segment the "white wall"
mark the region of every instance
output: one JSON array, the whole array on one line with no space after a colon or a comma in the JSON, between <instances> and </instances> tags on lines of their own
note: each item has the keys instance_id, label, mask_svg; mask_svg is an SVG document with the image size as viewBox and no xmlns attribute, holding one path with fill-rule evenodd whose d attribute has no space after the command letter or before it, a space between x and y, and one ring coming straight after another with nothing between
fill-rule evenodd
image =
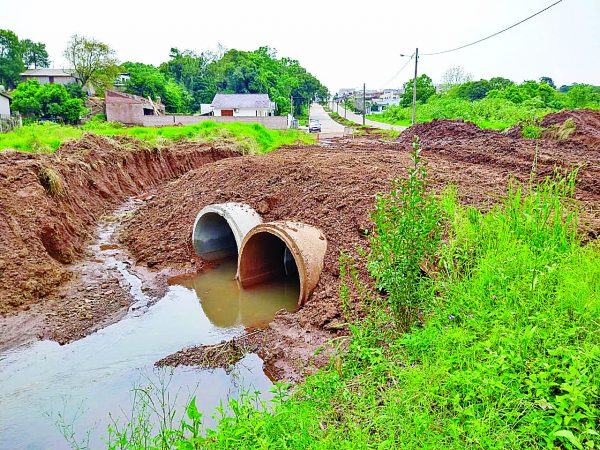
<instances>
[{"instance_id":1,"label":"white wall","mask_svg":"<svg viewBox=\"0 0 600 450\"><path fill-rule=\"evenodd\" d=\"M9 99L1 95L0 96L0 115L4 116L5 115L9 116L11 112L10 111L10 104Z\"/></svg>"},{"instance_id":2,"label":"white wall","mask_svg":"<svg viewBox=\"0 0 600 450\"><path fill-rule=\"evenodd\" d=\"M60 84L64 85L77 82L74 77L62 76L55 76L53 83L56 84ZM30 79L35 79L41 84L47 84L51 81L49 76L28 76L23 78L23 80L26 81Z\"/></svg>"},{"instance_id":3,"label":"white wall","mask_svg":"<svg viewBox=\"0 0 600 450\"><path fill-rule=\"evenodd\" d=\"M269 115L269 112L274 113L273 110L266 108L255 109L247 108L239 108L236 112L234 109L234 117L264 117ZM221 109L214 109L214 116L221 116ZM223 108L226 109L231 109L229 108Z\"/></svg>"}]
</instances>

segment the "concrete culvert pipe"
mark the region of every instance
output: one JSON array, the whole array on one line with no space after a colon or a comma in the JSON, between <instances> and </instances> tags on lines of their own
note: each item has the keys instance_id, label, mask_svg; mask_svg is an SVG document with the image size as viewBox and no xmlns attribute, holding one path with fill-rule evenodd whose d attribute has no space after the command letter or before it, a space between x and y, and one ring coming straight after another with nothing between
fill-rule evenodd
<instances>
[{"instance_id":1,"label":"concrete culvert pipe","mask_svg":"<svg viewBox=\"0 0 600 450\"><path fill-rule=\"evenodd\" d=\"M192 233L192 240L195 252L204 260L213 261L232 256L237 256L244 238L251 229L262 222L262 218L253 208L246 204L229 202L209 205L202 209L196 218Z\"/></svg>"},{"instance_id":2,"label":"concrete culvert pipe","mask_svg":"<svg viewBox=\"0 0 600 450\"><path fill-rule=\"evenodd\" d=\"M284 277L297 277L300 287L298 306L302 305L310 297L318 282L323 268L327 242L322 232L318 228L301 223L285 221L279 221L260 224L253 228L245 237L240 251L238 265L238 274L241 285L245 288L258 284Z\"/></svg>"}]
</instances>

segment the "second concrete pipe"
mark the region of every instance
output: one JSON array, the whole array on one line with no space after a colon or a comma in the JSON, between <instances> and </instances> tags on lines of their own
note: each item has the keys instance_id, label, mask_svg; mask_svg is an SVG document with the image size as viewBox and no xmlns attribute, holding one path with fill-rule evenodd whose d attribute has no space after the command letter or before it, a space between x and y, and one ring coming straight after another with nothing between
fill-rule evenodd
<instances>
[{"instance_id":1,"label":"second concrete pipe","mask_svg":"<svg viewBox=\"0 0 600 450\"><path fill-rule=\"evenodd\" d=\"M300 284L300 293L297 306L303 305L313 292L318 282L323 268L327 242L324 235L318 228L302 223L287 221L275 221L255 226L245 237L240 250L238 265L238 276L242 287L248 287L275 279L288 276L297 276Z\"/></svg>"}]
</instances>

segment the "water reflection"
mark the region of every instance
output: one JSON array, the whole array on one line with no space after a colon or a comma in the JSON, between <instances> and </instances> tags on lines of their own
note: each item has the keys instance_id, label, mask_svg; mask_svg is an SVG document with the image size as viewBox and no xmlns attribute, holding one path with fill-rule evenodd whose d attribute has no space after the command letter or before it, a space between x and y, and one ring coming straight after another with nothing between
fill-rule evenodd
<instances>
[{"instance_id":1,"label":"water reflection","mask_svg":"<svg viewBox=\"0 0 600 450\"><path fill-rule=\"evenodd\" d=\"M297 276L288 277L268 282L250 288L242 289L235 279L237 264L235 258L224 261L216 267L200 274L175 278L171 282L194 290L208 319L217 327L227 328L242 325L248 327L257 327L266 326L281 308L292 312L296 309L299 296L299 284Z\"/></svg>"}]
</instances>

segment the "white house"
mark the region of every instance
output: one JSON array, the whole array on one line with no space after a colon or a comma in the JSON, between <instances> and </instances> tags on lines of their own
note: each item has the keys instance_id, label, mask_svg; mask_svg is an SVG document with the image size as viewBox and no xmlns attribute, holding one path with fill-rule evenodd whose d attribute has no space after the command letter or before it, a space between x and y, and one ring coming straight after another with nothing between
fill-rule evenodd
<instances>
[{"instance_id":1,"label":"white house","mask_svg":"<svg viewBox=\"0 0 600 450\"><path fill-rule=\"evenodd\" d=\"M70 69L66 70L58 69L42 68L44 69L29 69L20 74L22 80L27 81L31 79L35 79L41 84L62 84L64 85L77 82L78 78L74 75L74 71Z\"/></svg>"},{"instance_id":2,"label":"white house","mask_svg":"<svg viewBox=\"0 0 600 450\"><path fill-rule=\"evenodd\" d=\"M262 117L275 115L276 104L270 101L268 94L216 94L211 104L214 116L252 117Z\"/></svg>"},{"instance_id":3,"label":"white house","mask_svg":"<svg viewBox=\"0 0 600 450\"><path fill-rule=\"evenodd\" d=\"M6 116L10 117L11 113L10 107L11 97L6 94L7 93L1 92L0 93L0 118L5 118Z\"/></svg>"}]
</instances>

